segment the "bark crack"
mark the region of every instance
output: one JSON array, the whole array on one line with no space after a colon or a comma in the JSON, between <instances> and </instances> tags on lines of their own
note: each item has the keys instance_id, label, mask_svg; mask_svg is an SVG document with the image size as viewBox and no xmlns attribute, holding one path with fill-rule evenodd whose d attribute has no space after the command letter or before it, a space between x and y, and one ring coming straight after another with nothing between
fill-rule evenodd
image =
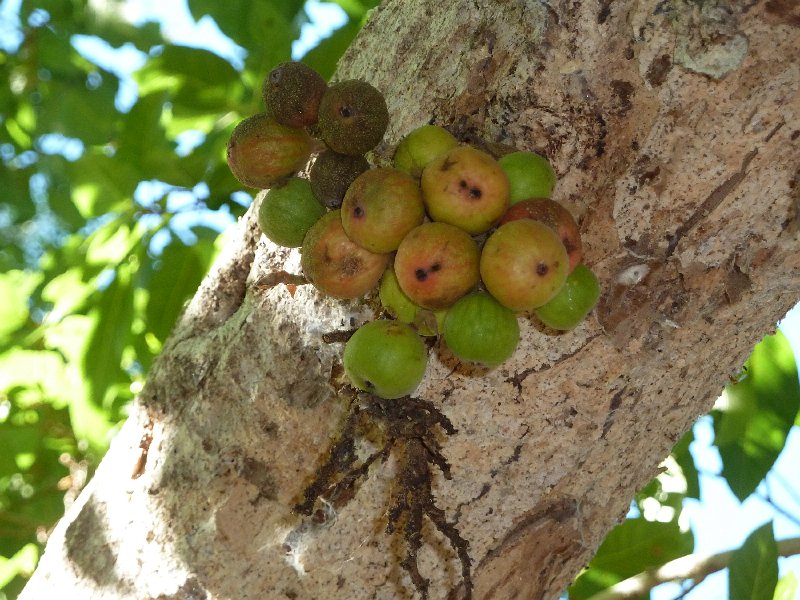
<instances>
[{"instance_id":1,"label":"bark crack","mask_svg":"<svg viewBox=\"0 0 800 600\"><path fill-rule=\"evenodd\" d=\"M666 257L672 256L680 240L713 212L739 185L747 175L747 168L758 153L756 148L743 157L740 169L729 177L713 191L709 195L685 222L679 226L671 237L668 245Z\"/></svg>"}]
</instances>

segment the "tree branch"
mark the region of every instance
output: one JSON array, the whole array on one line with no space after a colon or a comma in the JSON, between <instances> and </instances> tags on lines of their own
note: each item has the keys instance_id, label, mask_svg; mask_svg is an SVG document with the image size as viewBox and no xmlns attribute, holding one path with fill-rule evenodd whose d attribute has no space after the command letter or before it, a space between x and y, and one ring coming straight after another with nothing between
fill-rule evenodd
<instances>
[{"instance_id":1,"label":"tree branch","mask_svg":"<svg viewBox=\"0 0 800 600\"><path fill-rule=\"evenodd\" d=\"M716 554L706 555L690 554L668 562L657 569L646 571L624 580L605 590L591 597L590 600L618 600L639 598L646 594L655 587L666 582L692 579L701 580L711 574L727 567L735 551L732 550ZM779 556L785 557L800 554L800 537L781 540L777 542Z\"/></svg>"}]
</instances>

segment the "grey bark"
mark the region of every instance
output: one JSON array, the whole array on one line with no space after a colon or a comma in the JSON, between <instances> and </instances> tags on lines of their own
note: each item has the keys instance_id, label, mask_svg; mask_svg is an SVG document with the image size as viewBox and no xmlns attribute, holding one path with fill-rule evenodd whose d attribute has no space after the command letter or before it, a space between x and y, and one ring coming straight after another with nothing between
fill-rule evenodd
<instances>
[{"instance_id":1,"label":"grey bark","mask_svg":"<svg viewBox=\"0 0 800 600\"><path fill-rule=\"evenodd\" d=\"M554 195L579 219L588 263L604 287L600 305L584 325L559 336L522 317L522 343L511 361L488 373L464 367L438 345L418 395L436 405L455 425L458 434L440 437L453 479L434 478L435 501L470 544L476 598L557 598L624 514L635 491L652 477L671 447L712 402L755 344L800 297L797 210L800 196L800 12L789 0L726 3L721 0L473 1L390 0L381 4L339 66L338 78L364 77L385 93L393 121L376 158L386 161L400 136L429 120L496 143L542 152L551 159L560 178ZM341 377L341 344L322 344L320 334L374 317L373 304L325 299L309 287L258 286L262 276L277 270L299 271L297 252L278 249L259 236L252 211L244 217L166 345L133 411L96 475L55 531L23 599L54 597L67 588L86 598L412 598L416 592L402 567L403 539L384 533L398 458L377 462L349 500L309 520L292 512L341 427L349 401L333 392ZM463 593L458 558L443 535L426 524L419 569L431 581L430 598L457 598Z\"/></svg>"}]
</instances>

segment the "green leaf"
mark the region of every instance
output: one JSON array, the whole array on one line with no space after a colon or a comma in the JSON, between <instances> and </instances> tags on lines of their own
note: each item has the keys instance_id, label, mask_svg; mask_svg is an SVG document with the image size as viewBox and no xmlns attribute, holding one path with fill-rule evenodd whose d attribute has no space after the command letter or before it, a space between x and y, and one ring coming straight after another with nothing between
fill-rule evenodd
<instances>
[{"instance_id":1,"label":"green leaf","mask_svg":"<svg viewBox=\"0 0 800 600\"><path fill-rule=\"evenodd\" d=\"M86 19L84 34L98 36L115 48L131 42L136 48L145 52L149 51L153 46L164 43L159 24L155 22L147 22L141 25L133 25L122 17L122 11L114 10L93 10L91 3L87 3L87 10L83 13Z\"/></svg>"},{"instance_id":2,"label":"green leaf","mask_svg":"<svg viewBox=\"0 0 800 600\"><path fill-rule=\"evenodd\" d=\"M46 69L50 78L66 80L83 80L86 75L86 69L81 66L86 64L84 60L71 44L69 33L54 28L44 27L36 30L36 34L34 38L36 47L36 59L41 66Z\"/></svg>"},{"instance_id":3,"label":"green leaf","mask_svg":"<svg viewBox=\"0 0 800 600\"><path fill-rule=\"evenodd\" d=\"M133 250L140 241L141 237L139 229L131 230L131 224L125 222L124 217L119 217L110 221L99 228L88 238L85 258L85 262L90 265L99 265L103 267L115 266L124 260Z\"/></svg>"},{"instance_id":4,"label":"green leaf","mask_svg":"<svg viewBox=\"0 0 800 600\"><path fill-rule=\"evenodd\" d=\"M691 531L682 532L676 522L661 523L636 518L626 520L610 532L587 568L577 579L569 591L569 598L579 600L587 598L612 585L652 567L656 567L693 551L694 541Z\"/></svg>"},{"instance_id":5,"label":"green leaf","mask_svg":"<svg viewBox=\"0 0 800 600\"><path fill-rule=\"evenodd\" d=\"M352 20L361 20L367 13L367 12L379 4L381 0L322 0L326 3L336 4L341 7L350 18Z\"/></svg>"},{"instance_id":6,"label":"green leaf","mask_svg":"<svg viewBox=\"0 0 800 600\"><path fill-rule=\"evenodd\" d=\"M11 333L20 328L28 321L29 315L28 299L31 293L41 280L41 273L34 273L17 270L0 273L0 322L0 343Z\"/></svg>"},{"instance_id":7,"label":"green leaf","mask_svg":"<svg viewBox=\"0 0 800 600\"><path fill-rule=\"evenodd\" d=\"M190 0L189 6L193 16L198 19L207 14L213 18L223 32L237 44L247 50L244 69L240 76L246 85L250 96L247 100L250 104L245 113L250 114L257 111L261 105L260 100L260 86L266 73L278 64L291 59L291 44L299 35L303 0L290 0L279 2L253 2L249 0L228 0L222 3L215 0Z\"/></svg>"},{"instance_id":8,"label":"green leaf","mask_svg":"<svg viewBox=\"0 0 800 600\"><path fill-rule=\"evenodd\" d=\"M729 565L729 587L731 600L772 600L778 579L778 554L771 521L751 533L742 546L732 556Z\"/></svg>"},{"instance_id":9,"label":"green leaf","mask_svg":"<svg viewBox=\"0 0 800 600\"><path fill-rule=\"evenodd\" d=\"M40 552L37 544L29 543L20 548L17 553L7 560L3 559L0 562L0 589L4 589L13 579L19 575L29 577L32 573L38 561Z\"/></svg>"},{"instance_id":10,"label":"green leaf","mask_svg":"<svg viewBox=\"0 0 800 600\"><path fill-rule=\"evenodd\" d=\"M69 164L67 170L72 186L72 199L81 215L87 220L119 209L125 202L129 202L140 180L144 178L145 173L137 169L135 164L95 151L85 152L81 158Z\"/></svg>"},{"instance_id":11,"label":"green leaf","mask_svg":"<svg viewBox=\"0 0 800 600\"><path fill-rule=\"evenodd\" d=\"M86 220L80 213L72 201L71 194L71 183L69 177L70 161L60 154L40 154L37 165L40 173L46 177L46 196L49 207L58 218L61 226L65 227L69 232L73 232L81 228L86 224Z\"/></svg>"},{"instance_id":12,"label":"green leaf","mask_svg":"<svg viewBox=\"0 0 800 600\"><path fill-rule=\"evenodd\" d=\"M163 342L171 330L183 308L184 304L194 293L208 270L213 254L215 234L200 237L195 245L187 247L174 236L170 244L165 247L149 285L150 293L146 311L147 328Z\"/></svg>"},{"instance_id":13,"label":"green leaf","mask_svg":"<svg viewBox=\"0 0 800 600\"><path fill-rule=\"evenodd\" d=\"M0 355L0 390L7 395L14 389L31 389L31 403L44 401L62 403L67 400L62 395L65 391L64 377L65 378L63 358L56 352L48 350L31 350L13 347ZM24 402L17 400L20 405Z\"/></svg>"},{"instance_id":14,"label":"green leaf","mask_svg":"<svg viewBox=\"0 0 800 600\"><path fill-rule=\"evenodd\" d=\"M302 61L319 72L327 80L331 79L339 60L361 28L361 23L357 21L351 21L335 31L328 37L320 41L318 45L312 49L303 57Z\"/></svg>"},{"instance_id":15,"label":"green leaf","mask_svg":"<svg viewBox=\"0 0 800 600\"><path fill-rule=\"evenodd\" d=\"M793 352L785 336L779 330L775 335L766 337L755 348L745 366L745 373L738 383L727 385L718 407L713 413L715 429L715 443L719 450L723 464L722 474L733 492L741 502L753 492L772 466L784 447L787 435L800 410L800 385Z\"/></svg>"},{"instance_id":16,"label":"green leaf","mask_svg":"<svg viewBox=\"0 0 800 600\"><path fill-rule=\"evenodd\" d=\"M140 87L140 94L145 95L162 90L169 90L175 94L193 94L193 99L189 98L189 106L198 107L206 106L212 98L212 105L224 104L226 90L239 82L239 74L227 61L207 50L185 46L166 45L160 54L150 59L134 76Z\"/></svg>"},{"instance_id":17,"label":"green leaf","mask_svg":"<svg viewBox=\"0 0 800 600\"><path fill-rule=\"evenodd\" d=\"M700 499L699 479L697 469L692 456L689 450L689 446L694 440L693 430L689 430L674 447L671 454L680 468L685 479L687 488L685 496L691 498Z\"/></svg>"},{"instance_id":18,"label":"green leaf","mask_svg":"<svg viewBox=\"0 0 800 600\"><path fill-rule=\"evenodd\" d=\"M643 519L628 519L611 531L605 539L591 565L617 574L625 578L651 567L660 565L673 559L691 553L694 543L691 531L682 532L675 522L664 523L647 521Z\"/></svg>"},{"instance_id":19,"label":"green leaf","mask_svg":"<svg viewBox=\"0 0 800 600\"><path fill-rule=\"evenodd\" d=\"M94 286L84 280L84 270L80 267L74 267L57 276L51 278L41 290L41 299L51 305L50 313L48 317L52 322L61 318L65 315L81 310L94 290Z\"/></svg>"},{"instance_id":20,"label":"green leaf","mask_svg":"<svg viewBox=\"0 0 800 600\"><path fill-rule=\"evenodd\" d=\"M794 572L790 571L787 574L780 578L776 586L773 600L795 600L798 596L798 579Z\"/></svg>"},{"instance_id":21,"label":"green leaf","mask_svg":"<svg viewBox=\"0 0 800 600\"><path fill-rule=\"evenodd\" d=\"M40 85L41 103L37 108L37 133L59 132L68 137L78 138L88 144L105 144L110 140L115 130L117 113L114 107L114 103L118 80L111 73L102 72L100 85L95 89L88 89L85 73L79 78L53 79Z\"/></svg>"},{"instance_id":22,"label":"green leaf","mask_svg":"<svg viewBox=\"0 0 800 600\"><path fill-rule=\"evenodd\" d=\"M34 172L30 169L19 169L4 165L0 172L0 190L3 190L3 204L10 210L13 223L21 223L33 217L36 212L36 208L32 201L29 191L29 178Z\"/></svg>"},{"instance_id":23,"label":"green leaf","mask_svg":"<svg viewBox=\"0 0 800 600\"><path fill-rule=\"evenodd\" d=\"M295 22L306 0L284 0L280 2L253 2L249 0L229 0L222 2L215 0L190 0L188 4L193 17L198 20L204 15L210 15L224 33L240 46L256 51L269 45L282 46L285 38L294 39L299 36L299 30ZM287 43L287 54L290 49Z\"/></svg>"},{"instance_id":24,"label":"green leaf","mask_svg":"<svg viewBox=\"0 0 800 600\"><path fill-rule=\"evenodd\" d=\"M131 325L134 317L133 302L133 290L129 265L124 265L117 269L114 279L108 287L100 293L100 299L93 313L96 319L96 324L90 336L89 342L83 362L83 371L90 385L90 399L97 405L106 405L106 393L112 385L129 379L121 368L123 353L130 342Z\"/></svg>"}]
</instances>

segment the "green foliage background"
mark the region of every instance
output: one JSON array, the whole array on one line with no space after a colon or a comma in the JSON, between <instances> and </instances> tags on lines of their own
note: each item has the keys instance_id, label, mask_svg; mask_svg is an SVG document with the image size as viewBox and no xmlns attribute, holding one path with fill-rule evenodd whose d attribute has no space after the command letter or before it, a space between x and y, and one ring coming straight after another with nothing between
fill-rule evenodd
<instances>
[{"instance_id":1,"label":"green foliage background","mask_svg":"<svg viewBox=\"0 0 800 600\"><path fill-rule=\"evenodd\" d=\"M231 176L223 158L229 133L240 119L261 110L260 81L273 66L291 58L291 46L307 19L303 0L188 0L192 17L211 19L243 51L241 65L203 49L170 43L157 22L133 25L124 19L120 0L89 4L86 0L21 0L17 10L7 1L3 7L19 20L0 34L0 80L9 82L0 92L0 483L0 598L15 598L35 565L49 531L92 473L188 298L193 294L221 245L218 215L241 216L252 198ZM779 454L800 405L794 361L784 339L777 336L753 356L746 377L730 389L730 405L713 413L726 478L740 499L752 494ZM683 498L700 496L687 438L674 449L672 469L639 494L676 508L674 521L663 523L634 517L614 531L569 594L581 599L625 577L693 550L692 535L677 524ZM336 0L348 16L348 22L302 59L328 77L377 0ZM106 47L135 49L144 62L134 75L138 92L126 104L119 72L77 50L85 39ZM685 494L664 490L664 476L685 479ZM753 543L751 552L760 553L765 543Z\"/></svg>"}]
</instances>

